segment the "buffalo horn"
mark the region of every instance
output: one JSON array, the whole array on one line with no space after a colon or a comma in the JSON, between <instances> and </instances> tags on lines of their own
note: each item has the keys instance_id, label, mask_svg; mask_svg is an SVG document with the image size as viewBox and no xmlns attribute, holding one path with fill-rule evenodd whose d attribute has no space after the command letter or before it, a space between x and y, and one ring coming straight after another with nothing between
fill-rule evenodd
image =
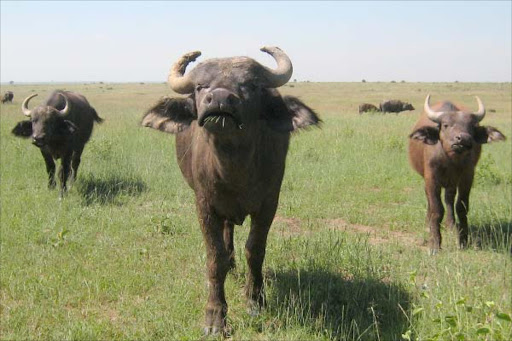
<instances>
[{"instance_id":1,"label":"buffalo horn","mask_svg":"<svg viewBox=\"0 0 512 341\"><path fill-rule=\"evenodd\" d=\"M23 101L23 102L21 107L22 111L25 116L30 117L31 115L31 110L28 109L28 104L29 102L32 98L37 96L39 94L33 94L29 96Z\"/></svg>"},{"instance_id":2,"label":"buffalo horn","mask_svg":"<svg viewBox=\"0 0 512 341\"><path fill-rule=\"evenodd\" d=\"M61 93L58 94L63 97L65 101L65 107L61 110L59 110L60 114L65 115L68 113L69 109L69 104L68 100L65 95L64 95Z\"/></svg>"},{"instance_id":3,"label":"buffalo horn","mask_svg":"<svg viewBox=\"0 0 512 341\"><path fill-rule=\"evenodd\" d=\"M189 77L184 75L186 68L190 62L196 61L194 60L201 55L201 51L195 51L186 54L181 57L172 67L170 73L168 77L168 81L172 90L180 94L191 94L194 90L194 83Z\"/></svg>"},{"instance_id":4,"label":"buffalo horn","mask_svg":"<svg viewBox=\"0 0 512 341\"><path fill-rule=\"evenodd\" d=\"M474 117L479 121L481 121L484 117L486 113L486 110L484 105L478 96L475 96L479 106L478 111L479 112L474 113Z\"/></svg>"},{"instance_id":5,"label":"buffalo horn","mask_svg":"<svg viewBox=\"0 0 512 341\"><path fill-rule=\"evenodd\" d=\"M439 119L441 115L443 115L444 112L438 112L434 111L431 109L429 104L430 100L430 94L428 94L426 98L424 106L424 110L428 117L428 118L434 122L439 122Z\"/></svg>"},{"instance_id":6,"label":"buffalo horn","mask_svg":"<svg viewBox=\"0 0 512 341\"><path fill-rule=\"evenodd\" d=\"M293 67L291 62L288 56L278 47L274 47L264 46L260 50L269 54L276 60L277 64L277 69L273 70L266 67L263 67L265 71L266 75L267 84L264 85L269 88L276 88L286 84L291 77L293 72Z\"/></svg>"}]
</instances>

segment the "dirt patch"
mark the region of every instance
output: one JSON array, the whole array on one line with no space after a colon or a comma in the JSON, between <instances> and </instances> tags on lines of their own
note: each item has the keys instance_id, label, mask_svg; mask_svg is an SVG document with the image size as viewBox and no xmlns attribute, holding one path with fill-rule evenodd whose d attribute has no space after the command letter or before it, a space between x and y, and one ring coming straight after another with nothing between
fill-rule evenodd
<instances>
[{"instance_id":1,"label":"dirt patch","mask_svg":"<svg viewBox=\"0 0 512 341\"><path fill-rule=\"evenodd\" d=\"M380 227L375 227L358 224L351 224L340 218L334 219L322 219L316 220L321 224L333 230L344 231L368 235L370 244L375 245L393 242L397 242L404 245L415 246L421 248L426 248L426 244L423 239L419 239L413 235L409 233L401 231L392 231L386 226ZM276 216L273 222L277 225L285 226L277 229L284 236L304 235L312 232L309 230L304 230L302 222L299 218L291 218Z\"/></svg>"},{"instance_id":2,"label":"dirt patch","mask_svg":"<svg viewBox=\"0 0 512 341\"><path fill-rule=\"evenodd\" d=\"M303 234L304 232L301 228L301 220L297 218L289 218L278 216L277 215L274 219L274 224L280 224L285 225L285 229L280 229L280 232L282 232L282 235L287 236Z\"/></svg>"},{"instance_id":3,"label":"dirt patch","mask_svg":"<svg viewBox=\"0 0 512 341\"><path fill-rule=\"evenodd\" d=\"M332 229L359 233L363 233L369 235L369 242L373 245L397 241L406 245L412 245L423 248L425 247L423 240L420 240L408 233L400 231L392 231L385 227L380 228L357 224L351 224L342 219L339 218L335 219L324 219L323 222Z\"/></svg>"}]
</instances>

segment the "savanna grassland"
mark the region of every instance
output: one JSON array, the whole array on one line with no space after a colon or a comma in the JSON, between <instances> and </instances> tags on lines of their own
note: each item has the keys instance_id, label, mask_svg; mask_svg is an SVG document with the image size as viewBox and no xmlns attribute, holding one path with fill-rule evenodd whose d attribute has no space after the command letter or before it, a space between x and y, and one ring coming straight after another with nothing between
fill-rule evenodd
<instances>
[{"instance_id":1,"label":"savanna grassland","mask_svg":"<svg viewBox=\"0 0 512 341\"><path fill-rule=\"evenodd\" d=\"M268 307L256 318L246 313L243 291L245 272L244 246L250 220L235 229L237 268L227 277L228 320L234 340L508 340L512 338L511 236L512 232L512 84L427 83L289 83L281 92L299 97L321 115L324 127L296 134L292 139L277 215L270 231L264 268ZM1 105L0 124L1 160L0 338L6 340L200 339L206 298L205 251L196 216L193 194L183 179L175 160L173 136L138 126L143 112L159 98L171 92L165 84L2 85L1 92L13 90L15 103ZM484 146L470 200L470 248L458 251L454 232L443 229L443 250L437 256L429 256L426 244L428 233L425 227L426 201L421 177L410 169L407 158L408 135L429 92L433 102L446 98L476 109L475 94L481 97L489 111L482 124L493 125L507 135L508 141ZM37 91L33 106L57 87L83 93L106 122L97 125L83 155L77 181L64 200L58 201L58 191L49 191L43 158L31 142L9 134L16 122L25 119L19 108L24 97ZM357 114L357 105L362 102L377 103L389 97L411 102L418 110L398 114Z\"/></svg>"}]
</instances>

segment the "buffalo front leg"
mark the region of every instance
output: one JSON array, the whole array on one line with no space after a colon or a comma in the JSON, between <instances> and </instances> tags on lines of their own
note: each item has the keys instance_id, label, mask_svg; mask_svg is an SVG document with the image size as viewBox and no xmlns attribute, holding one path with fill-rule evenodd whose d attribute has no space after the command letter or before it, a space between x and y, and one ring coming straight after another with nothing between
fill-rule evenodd
<instances>
[{"instance_id":1,"label":"buffalo front leg","mask_svg":"<svg viewBox=\"0 0 512 341\"><path fill-rule=\"evenodd\" d=\"M59 170L60 188L60 198L63 198L64 195L67 190L67 180L69 176L71 168L71 159L72 153L70 152L65 154L61 161L61 166Z\"/></svg>"},{"instance_id":2,"label":"buffalo front leg","mask_svg":"<svg viewBox=\"0 0 512 341\"><path fill-rule=\"evenodd\" d=\"M441 187L435 184L433 180L427 181L426 185L425 190L427 196L428 204L427 219L429 227L430 235L429 243L430 253L433 255L437 253L441 248L441 242L442 240L440 230L440 225L443 218L444 212L444 208L442 204L441 197Z\"/></svg>"},{"instance_id":3,"label":"buffalo front leg","mask_svg":"<svg viewBox=\"0 0 512 341\"><path fill-rule=\"evenodd\" d=\"M251 227L245 247L245 254L249 269L246 284L246 296L248 303L248 310L251 315L256 315L265 303L265 298L262 268L265 256L268 232L274 217L277 206L277 200L264 204L260 214L251 215Z\"/></svg>"},{"instance_id":4,"label":"buffalo front leg","mask_svg":"<svg viewBox=\"0 0 512 341\"><path fill-rule=\"evenodd\" d=\"M225 247L223 235L224 229L224 221L218 217L212 208L202 203L203 200L198 200L198 214L207 253L207 270L209 293L205 314L205 334L215 334L225 331L226 323L227 305L225 297L224 284L227 273L229 269L229 254Z\"/></svg>"},{"instance_id":5,"label":"buffalo front leg","mask_svg":"<svg viewBox=\"0 0 512 341\"><path fill-rule=\"evenodd\" d=\"M42 150L41 149L41 153L45 161L47 174L48 174L48 188L51 189L55 188L56 184L55 178L55 174L56 166L52 156L48 153Z\"/></svg>"},{"instance_id":6,"label":"buffalo front leg","mask_svg":"<svg viewBox=\"0 0 512 341\"><path fill-rule=\"evenodd\" d=\"M234 269L236 266L235 258L234 243L234 224L229 222L230 221L225 220L224 223L223 237L224 241L224 245L227 252L229 256L229 269Z\"/></svg>"},{"instance_id":7,"label":"buffalo front leg","mask_svg":"<svg viewBox=\"0 0 512 341\"><path fill-rule=\"evenodd\" d=\"M459 248L463 248L467 247L468 241L468 226L467 215L469 211L469 197L472 184L473 180L473 173L467 175L460 181L459 186L459 194L456 205L456 209L457 215L459 219L458 232L458 238Z\"/></svg>"},{"instance_id":8,"label":"buffalo front leg","mask_svg":"<svg viewBox=\"0 0 512 341\"><path fill-rule=\"evenodd\" d=\"M450 229L455 227L456 225L455 217L454 212L454 205L456 193L456 187L445 188L445 194L446 214L446 218L445 225Z\"/></svg>"}]
</instances>

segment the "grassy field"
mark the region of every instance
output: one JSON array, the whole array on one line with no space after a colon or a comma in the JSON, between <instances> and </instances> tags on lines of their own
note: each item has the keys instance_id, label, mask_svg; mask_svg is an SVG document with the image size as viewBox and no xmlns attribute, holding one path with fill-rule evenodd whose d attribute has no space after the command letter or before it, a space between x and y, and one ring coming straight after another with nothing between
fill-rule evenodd
<instances>
[{"instance_id":1,"label":"grassy field","mask_svg":"<svg viewBox=\"0 0 512 341\"><path fill-rule=\"evenodd\" d=\"M282 88L282 93L298 96L317 111L324 121L323 128L297 134L292 139L277 215L270 233L264 267L268 304L267 309L255 318L246 313L243 292L246 269L243 248L248 232L248 222L235 230L238 268L227 277L228 320L234 340L510 340L512 336L511 236L512 232L512 153L511 84L425 83L293 83ZM15 94L14 104L1 104L0 124L1 160L0 339L5 340L47 340L168 339L191 340L200 338L206 299L205 254L191 190L186 185L175 161L173 136L138 126L143 112L160 97L171 92L165 84L95 84L1 86L1 93L11 89ZM429 234L424 225L426 205L422 179L410 169L407 159L407 136L419 114L426 94L431 93L433 102L446 98L476 109L475 95L480 96L490 111L482 123L495 126L508 136L508 141L484 146L470 201L470 248L459 252L454 232L443 230L443 252L430 257L425 244ZM48 191L43 157L30 142L9 134L15 123L24 119L19 108L24 97L34 92L40 93L34 105L57 87L83 93L106 121L97 126L84 152L78 178L65 200L58 201L58 191ZM396 114L357 114L357 105L362 102L377 103L385 98L398 98L412 103L418 110Z\"/></svg>"}]
</instances>

